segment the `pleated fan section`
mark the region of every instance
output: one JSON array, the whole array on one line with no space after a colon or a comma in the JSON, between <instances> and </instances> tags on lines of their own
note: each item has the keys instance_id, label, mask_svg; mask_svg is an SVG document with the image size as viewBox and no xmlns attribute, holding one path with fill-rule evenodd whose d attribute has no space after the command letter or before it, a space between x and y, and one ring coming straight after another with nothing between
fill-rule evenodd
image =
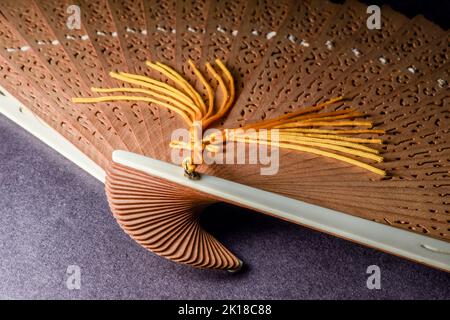
<instances>
[{"instance_id":1,"label":"pleated fan section","mask_svg":"<svg viewBox=\"0 0 450 320\"><path fill-rule=\"evenodd\" d=\"M176 262L200 268L206 268L221 269L233 271L239 269L242 262L211 235L203 229L199 223L199 215L204 207L218 201L210 196L162 179L148 175L128 167L113 163L108 169L105 189L112 212L119 225L128 235L138 243L149 250L161 256Z\"/></svg>"}]
</instances>

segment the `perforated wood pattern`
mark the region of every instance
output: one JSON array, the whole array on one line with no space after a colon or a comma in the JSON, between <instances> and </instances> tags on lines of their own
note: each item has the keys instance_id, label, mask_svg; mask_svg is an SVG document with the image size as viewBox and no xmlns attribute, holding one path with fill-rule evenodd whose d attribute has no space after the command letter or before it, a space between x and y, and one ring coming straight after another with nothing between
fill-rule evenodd
<instances>
[{"instance_id":1,"label":"perforated wood pattern","mask_svg":"<svg viewBox=\"0 0 450 320\"><path fill-rule=\"evenodd\" d=\"M450 241L450 185L449 34L420 16L409 19L387 7L382 8L382 27L379 31L366 28L367 6L353 0L341 5L325 1L213 0L196 1L192 0L80 0L81 25L79 29L67 28L69 0L4 0L0 9L0 83L38 116L61 134L102 167L107 169L113 150L122 149L169 161L171 132L185 125L175 114L150 103L129 102L76 105L70 99L76 96L92 96L90 87L129 86L108 76L109 71L121 71L161 77L145 66L145 60L160 61L185 73L193 85L201 89L186 62L190 58L205 72L204 63L221 57L233 73L238 95L232 111L214 127L230 128L278 116L341 95L348 99L332 108L339 109L351 107L363 112L375 122L378 128L388 130L382 137L387 142L381 147L385 162L376 165L387 170L389 176L380 179L361 169L330 159L298 152L281 151L279 172L272 176L261 176L259 165L201 165L200 171L411 231Z\"/></svg>"}]
</instances>

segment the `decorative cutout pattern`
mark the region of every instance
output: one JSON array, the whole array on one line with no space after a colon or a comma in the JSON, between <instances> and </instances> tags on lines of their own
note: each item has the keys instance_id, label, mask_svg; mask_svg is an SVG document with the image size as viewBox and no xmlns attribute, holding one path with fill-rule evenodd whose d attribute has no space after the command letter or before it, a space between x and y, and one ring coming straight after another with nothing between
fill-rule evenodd
<instances>
[{"instance_id":1,"label":"decorative cutout pattern","mask_svg":"<svg viewBox=\"0 0 450 320\"><path fill-rule=\"evenodd\" d=\"M260 176L258 165L220 165L202 166L199 171L415 232L450 241L450 181L449 82L449 34L421 17L409 19L386 7L382 8L382 30L365 29L366 6L355 1L348 1L343 5L318 0L298 1L241 0L237 1L144 0L81 0L81 29L69 30L65 25L69 1L4 0L0 9L0 84L43 120L101 166L107 169L112 150L123 149L170 161L170 133L183 125L177 116L154 105L143 103L107 103L83 106L72 104L70 97L91 95L90 86L112 87L122 85L108 77L108 71L123 71L156 76L144 64L145 60L160 61L186 73L192 84L202 90L187 66L188 58L201 65L218 57L224 59L236 79L238 99L222 126L232 127L275 117L342 94L350 99L338 105L336 109L351 107L367 114L381 129L385 129L383 152L386 162L380 165L391 176L377 180L360 169L333 160L302 153L281 152L279 173L269 178Z\"/></svg>"},{"instance_id":2,"label":"decorative cutout pattern","mask_svg":"<svg viewBox=\"0 0 450 320\"><path fill-rule=\"evenodd\" d=\"M298 64L300 68L307 68L307 61L300 59L305 56L313 62L313 57L307 55L312 42L312 35L321 30L325 22L331 15L335 6L329 8L318 5L314 6L308 2L299 2L292 9L278 33L273 39L267 53L259 64L248 84L242 92L233 109L230 114L229 119L235 119L236 123L232 123L228 120L226 125L234 127L238 125L243 125L261 105L265 105L267 100L272 97L273 88L278 83L282 82L286 75L292 71L292 66Z\"/></svg>"}]
</instances>

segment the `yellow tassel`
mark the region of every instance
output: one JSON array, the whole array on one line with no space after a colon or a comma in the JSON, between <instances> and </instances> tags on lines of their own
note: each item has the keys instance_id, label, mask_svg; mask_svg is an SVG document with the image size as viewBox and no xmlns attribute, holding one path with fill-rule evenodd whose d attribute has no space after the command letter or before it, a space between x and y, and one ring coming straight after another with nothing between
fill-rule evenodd
<instances>
[{"instance_id":1,"label":"yellow tassel","mask_svg":"<svg viewBox=\"0 0 450 320\"><path fill-rule=\"evenodd\" d=\"M362 117L362 113L349 109L335 111L321 112L326 107L343 100L343 97L336 97L325 102L274 118L246 125L241 129L277 129L279 133L279 140L274 140L270 138L249 138L239 134L233 135L225 134L233 130L222 129L223 136L225 140L217 141L215 133L203 139L201 148L210 152L221 152L219 144L229 141L245 142L276 146L282 148L315 154L328 157L360 167L380 175L386 175L384 171L361 161L331 151L334 151L379 162L383 161L383 157L379 155L379 151L363 144L382 144L382 139L348 137L343 135L372 134L384 134L384 130L372 130L372 122L356 119ZM212 87L206 80L202 73L192 61L188 62L198 81L205 90L208 101L207 105L201 95L182 75L167 65L157 62L146 61L148 67L160 73L174 84L173 85L145 76L122 72L110 72L111 77L137 87L123 88L91 88L94 93L138 93L144 96L122 95L117 95L83 98L73 98L73 103L89 103L123 101L134 101L149 102L173 111L183 119L192 131L194 127L194 121L202 121L202 129L205 129L216 121L224 117L232 106L235 98L235 89L233 77L227 68L220 60L216 60L217 71L211 64L206 63L205 67L210 76L217 82L223 98L219 106L215 106L215 97ZM191 142L171 141L169 147L177 149L184 149L194 152L195 142L191 136ZM183 162L185 172L192 176L196 167L190 158ZM369 127L364 129L347 127Z\"/></svg>"}]
</instances>

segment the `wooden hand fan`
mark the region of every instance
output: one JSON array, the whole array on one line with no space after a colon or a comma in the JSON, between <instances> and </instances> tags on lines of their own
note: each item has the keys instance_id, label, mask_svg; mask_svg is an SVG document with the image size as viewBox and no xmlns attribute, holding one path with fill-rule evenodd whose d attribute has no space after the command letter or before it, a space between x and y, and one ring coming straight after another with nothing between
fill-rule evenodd
<instances>
[{"instance_id":1,"label":"wooden hand fan","mask_svg":"<svg viewBox=\"0 0 450 320\"><path fill-rule=\"evenodd\" d=\"M223 201L285 219L446 270L450 270L450 209L449 53L449 33L420 16L410 19L386 7L381 7L380 28L369 29L367 5L354 1L337 4L325 1L262 0L234 1L141 0L51 1L4 0L0 9L0 84L7 93L1 111L106 183L106 191L112 212L123 230L144 247L166 258L195 267L238 270L243 262L199 225L198 216L204 207L214 202ZM263 164L251 160L251 147L268 150L279 159L275 174L262 174ZM229 147L244 144L243 155ZM187 139L178 139L174 132L187 132ZM8 106L20 105L20 112ZM223 160L209 163L206 158Z\"/></svg>"}]
</instances>

